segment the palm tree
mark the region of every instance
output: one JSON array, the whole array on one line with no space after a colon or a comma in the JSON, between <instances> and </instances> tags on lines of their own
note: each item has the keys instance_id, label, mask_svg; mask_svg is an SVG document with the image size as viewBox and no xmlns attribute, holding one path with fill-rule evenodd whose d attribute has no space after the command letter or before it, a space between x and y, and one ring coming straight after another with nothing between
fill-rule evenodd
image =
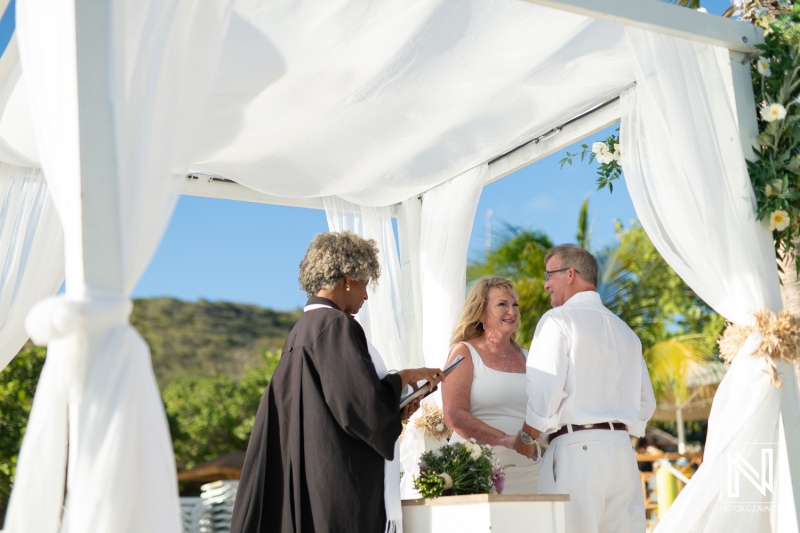
<instances>
[{"instance_id":1,"label":"palm tree","mask_svg":"<svg viewBox=\"0 0 800 533\"><path fill-rule=\"evenodd\" d=\"M724 320L705 305L668 265L656 250L640 226L636 225L626 230L618 226L619 243L606 248L596 254L600 267L599 293L604 304L628 324L642 341L644 358L647 364L657 398L681 401L687 396L686 378L693 367L713 358L712 354L715 350L715 340L724 325Z\"/></svg>"}]
</instances>

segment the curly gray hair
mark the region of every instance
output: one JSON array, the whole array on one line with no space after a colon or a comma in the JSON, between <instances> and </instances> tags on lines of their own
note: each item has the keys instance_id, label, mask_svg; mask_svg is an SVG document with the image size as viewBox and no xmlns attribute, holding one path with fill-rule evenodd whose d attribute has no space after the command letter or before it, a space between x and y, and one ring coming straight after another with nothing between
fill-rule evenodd
<instances>
[{"instance_id":1,"label":"curly gray hair","mask_svg":"<svg viewBox=\"0 0 800 533\"><path fill-rule=\"evenodd\" d=\"M364 239L352 233L345 231L340 233L322 233L317 235L311 243L300 265L298 278L301 289L310 296L314 296L322 289L331 290L346 277L357 280L376 283L380 275L380 265L378 259L378 251L375 241Z\"/></svg>"}]
</instances>

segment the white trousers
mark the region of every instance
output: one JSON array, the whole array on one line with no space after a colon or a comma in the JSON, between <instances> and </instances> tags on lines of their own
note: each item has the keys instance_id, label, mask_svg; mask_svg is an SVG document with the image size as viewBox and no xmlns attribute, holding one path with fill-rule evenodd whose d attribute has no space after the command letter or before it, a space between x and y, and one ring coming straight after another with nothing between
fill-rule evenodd
<instances>
[{"instance_id":1,"label":"white trousers","mask_svg":"<svg viewBox=\"0 0 800 533\"><path fill-rule=\"evenodd\" d=\"M640 478L628 431L613 430L582 430L560 436L553 440L545 453L539 475L539 493L552 493L569 494L570 500L566 505L566 533L643 533L646 529L645 513Z\"/></svg>"}]
</instances>

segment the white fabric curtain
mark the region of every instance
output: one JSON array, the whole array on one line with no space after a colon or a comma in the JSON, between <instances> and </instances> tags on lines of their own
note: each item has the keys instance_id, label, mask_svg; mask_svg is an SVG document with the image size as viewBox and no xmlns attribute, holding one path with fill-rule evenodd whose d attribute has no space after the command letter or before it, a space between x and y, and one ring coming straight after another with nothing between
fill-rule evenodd
<instances>
[{"instance_id":1,"label":"white fabric curtain","mask_svg":"<svg viewBox=\"0 0 800 533\"><path fill-rule=\"evenodd\" d=\"M369 288L369 298L356 316L364 330L370 345L370 353L379 376L384 377L389 369L399 370L408 367L404 344L401 339L401 326L403 322L403 313L401 291L400 266L390 206L377 207L361 206L333 196L323 198L330 232L348 231L367 239L375 239L381 271L377 286ZM403 531L399 486L400 478L399 443L395 443L395 458L385 464L384 496L387 520L386 531L399 533Z\"/></svg>"},{"instance_id":2,"label":"white fabric curtain","mask_svg":"<svg viewBox=\"0 0 800 533\"><path fill-rule=\"evenodd\" d=\"M416 250L410 257L419 259L419 265L411 263L408 268L418 268L421 292L417 294L422 301L414 306L423 312L416 322L422 325L421 332L416 338L420 343L425 366L442 368L447 358L453 329L460 316L465 296L466 268L470 235L480 195L488 175L488 165L481 165L423 194L421 210L407 204L401 207L399 224L406 228L419 228L419 233L404 230L403 234L408 241L402 245L404 250ZM418 497L412 485L412 477L418 474L418 461L426 446L425 440L412 421L407 426L401 449L401 460L404 472L401 493L404 498ZM438 393L429 397L440 404L442 399ZM407 202L413 203L419 201L415 198ZM420 221L410 220L416 216Z\"/></svg>"},{"instance_id":3,"label":"white fabric curtain","mask_svg":"<svg viewBox=\"0 0 800 533\"><path fill-rule=\"evenodd\" d=\"M732 323L749 323L752 313L765 307L778 312L782 307L771 236L766 223L756 221L755 203L734 116L713 47L628 28L627 32L635 62L637 88L622 96L623 113L620 130L624 175L640 222L663 257L700 297ZM737 451L750 465L761 465L761 443L774 443L778 437L780 393L764 371L766 363L751 356L762 340L754 334L729 369L717 393L710 417L704 462L659 525L658 532L689 532L768 531L772 517L769 512L732 512L724 506L728 492L723 480L728 458ZM757 502L770 503L775 497L768 491L765 497L756 492ZM793 379L785 381L784 386L797 387Z\"/></svg>"},{"instance_id":4,"label":"white fabric curtain","mask_svg":"<svg viewBox=\"0 0 800 533\"><path fill-rule=\"evenodd\" d=\"M151 367L148 347L128 322L131 305L129 295L158 244L168 222L206 103L232 6L225 0L159 0L132 2L108 0L109 93L114 117L107 134L115 140L117 171L108 177L111 197L81 186L81 155L92 149L92 139L80 138L78 98L75 3L52 0L29 0L17 6L17 30L39 153L53 199L63 224L66 247L67 295L42 302L30 313L26 325L33 339L50 345L19 458L16 480L5 525L13 533L180 532L181 525L174 458L165 415ZM99 205L117 205L121 272L107 272L115 267L98 261L91 242L84 242L84 215ZM97 287L95 277L121 280L118 287Z\"/></svg>"},{"instance_id":5,"label":"white fabric curtain","mask_svg":"<svg viewBox=\"0 0 800 533\"><path fill-rule=\"evenodd\" d=\"M63 236L59 220L47 191L47 186L40 169L19 167L0 162L0 371L13 359L28 338L24 328L25 317L36 302L57 292L64 279L64 253Z\"/></svg>"},{"instance_id":6,"label":"white fabric curtain","mask_svg":"<svg viewBox=\"0 0 800 533\"><path fill-rule=\"evenodd\" d=\"M356 205L336 197L323 197L330 232L349 231L364 238L375 240L378 249L381 274L377 286L369 289L369 298L357 315L369 341L374 345L389 370L398 370L408 367L401 331L403 320L400 265L390 207L373 207Z\"/></svg>"}]
</instances>

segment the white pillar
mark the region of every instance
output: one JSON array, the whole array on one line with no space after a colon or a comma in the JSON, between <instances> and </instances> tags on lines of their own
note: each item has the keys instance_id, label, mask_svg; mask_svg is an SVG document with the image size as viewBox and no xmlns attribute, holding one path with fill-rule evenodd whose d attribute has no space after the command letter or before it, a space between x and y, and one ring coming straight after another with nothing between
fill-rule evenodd
<instances>
[{"instance_id":1,"label":"white pillar","mask_svg":"<svg viewBox=\"0 0 800 533\"><path fill-rule=\"evenodd\" d=\"M781 390L781 417L779 427L779 447L781 448L776 468L779 470L777 474L778 480L776 499L778 520L773 524L773 531L797 531L800 524L800 451L800 394L793 364L781 360L778 366L782 383ZM794 512L785 508L791 506L793 502Z\"/></svg>"},{"instance_id":2,"label":"white pillar","mask_svg":"<svg viewBox=\"0 0 800 533\"><path fill-rule=\"evenodd\" d=\"M76 12L76 35L81 181L82 195L82 238L84 280L87 286L106 289L120 293L124 292L117 178L117 160L113 110L110 96L109 85L111 80L109 55L112 46L109 28L111 2L107 0L75 0Z\"/></svg>"},{"instance_id":3,"label":"white pillar","mask_svg":"<svg viewBox=\"0 0 800 533\"><path fill-rule=\"evenodd\" d=\"M678 452L682 454L686 453L686 447L685 424L683 418L682 407L678 407L676 411L676 423L677 427L678 447Z\"/></svg>"},{"instance_id":4,"label":"white pillar","mask_svg":"<svg viewBox=\"0 0 800 533\"><path fill-rule=\"evenodd\" d=\"M781 393L781 415L779 437L779 446L788 451L787 458L788 475L784 476L779 489L780 493L775 495L775 501L780 501L784 504L793 502L792 522L800 525L800 454L796 452L800 449L800 408L798 404L797 382L793 365L782 361L777 365L782 382ZM752 161L755 157L753 149L758 133L757 119L754 105L755 97L753 91L749 57L742 53L730 51L729 61L731 77L729 81L731 89L728 95L733 97L740 137L745 158ZM778 524L773 522L773 531L779 531ZM787 511L782 508L777 511L785 516ZM783 518L784 523L789 519Z\"/></svg>"}]
</instances>

